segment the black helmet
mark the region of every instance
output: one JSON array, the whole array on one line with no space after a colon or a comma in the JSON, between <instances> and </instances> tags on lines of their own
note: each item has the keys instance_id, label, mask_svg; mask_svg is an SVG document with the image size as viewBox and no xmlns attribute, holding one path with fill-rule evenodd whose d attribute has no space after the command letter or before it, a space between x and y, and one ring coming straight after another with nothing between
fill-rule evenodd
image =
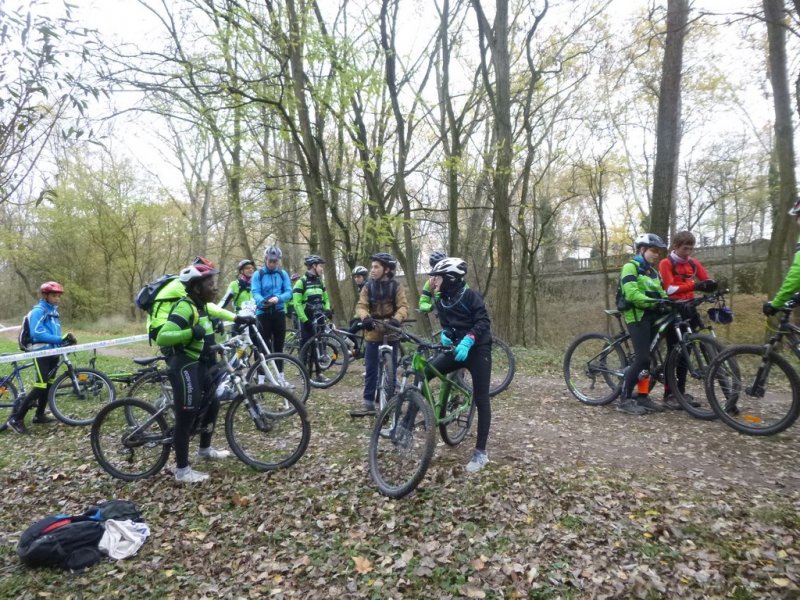
<instances>
[{"instance_id":1,"label":"black helmet","mask_svg":"<svg viewBox=\"0 0 800 600\"><path fill-rule=\"evenodd\" d=\"M353 277L357 276L361 276L365 277L367 276L369 272L367 268L363 266L359 265L353 269L351 273Z\"/></svg>"},{"instance_id":2,"label":"black helmet","mask_svg":"<svg viewBox=\"0 0 800 600\"><path fill-rule=\"evenodd\" d=\"M634 247L637 252L642 247L654 247L667 250L667 246L660 236L652 233L645 233L638 236L635 240Z\"/></svg>"},{"instance_id":3,"label":"black helmet","mask_svg":"<svg viewBox=\"0 0 800 600\"><path fill-rule=\"evenodd\" d=\"M447 253L442 250L436 250L430 255L429 262L431 268L435 267L438 262L448 257Z\"/></svg>"},{"instance_id":4,"label":"black helmet","mask_svg":"<svg viewBox=\"0 0 800 600\"><path fill-rule=\"evenodd\" d=\"M249 259L242 259L238 264L238 271L241 272L246 265L251 265L255 268L255 263L253 260Z\"/></svg>"},{"instance_id":5,"label":"black helmet","mask_svg":"<svg viewBox=\"0 0 800 600\"><path fill-rule=\"evenodd\" d=\"M304 258L304 264L308 267L318 264L325 264L325 260L320 257L321 256L315 255L310 255Z\"/></svg>"},{"instance_id":6,"label":"black helmet","mask_svg":"<svg viewBox=\"0 0 800 600\"><path fill-rule=\"evenodd\" d=\"M379 263L386 268L394 270L397 265L397 261L393 255L386 252L379 252L372 255L370 259Z\"/></svg>"}]
</instances>

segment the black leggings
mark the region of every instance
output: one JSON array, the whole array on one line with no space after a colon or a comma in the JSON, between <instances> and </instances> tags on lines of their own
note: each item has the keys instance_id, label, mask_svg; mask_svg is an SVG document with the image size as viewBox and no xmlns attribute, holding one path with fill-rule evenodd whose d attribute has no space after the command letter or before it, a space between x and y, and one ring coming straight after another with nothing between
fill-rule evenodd
<instances>
[{"instance_id":1,"label":"black leggings","mask_svg":"<svg viewBox=\"0 0 800 600\"><path fill-rule=\"evenodd\" d=\"M58 366L60 358L59 356L49 356L35 359L34 358L35 372L35 380L32 391L26 395L19 395L12 410L12 416L18 420L22 421L31 407L36 406L36 415L43 416L47 404L49 391L55 378L56 373L55 370Z\"/></svg>"},{"instance_id":2,"label":"black leggings","mask_svg":"<svg viewBox=\"0 0 800 600\"><path fill-rule=\"evenodd\" d=\"M491 354L491 343L477 345L471 348L465 362L457 362L451 352L441 354L432 359L430 364L443 375L465 367L470 373L472 378L473 400L477 408L478 420L476 448L485 452L491 423L491 406L489 394L492 361ZM429 371L426 375L429 380L433 377L433 373Z\"/></svg>"},{"instance_id":3,"label":"black leggings","mask_svg":"<svg viewBox=\"0 0 800 600\"><path fill-rule=\"evenodd\" d=\"M650 346L657 331L655 327L657 315L647 310L641 320L637 322L627 324L634 352L631 363L626 371L622 389L621 400L633 397L635 388L641 371L650 369Z\"/></svg>"},{"instance_id":4,"label":"black leggings","mask_svg":"<svg viewBox=\"0 0 800 600\"><path fill-rule=\"evenodd\" d=\"M284 312L273 308L263 313L257 315L260 330L262 336L272 352L278 353L283 351L286 332L286 317ZM282 360L280 367L282 370Z\"/></svg>"},{"instance_id":5,"label":"black leggings","mask_svg":"<svg viewBox=\"0 0 800 600\"><path fill-rule=\"evenodd\" d=\"M177 468L186 468L189 464L189 443L196 419L200 416L200 425L203 429L200 439L200 448L206 448L210 446L213 433L213 427L219 411L219 402L213 389L209 389L211 382L207 365L182 353L176 353L169 360L169 377L172 388L175 408L175 424L173 440Z\"/></svg>"}]
</instances>

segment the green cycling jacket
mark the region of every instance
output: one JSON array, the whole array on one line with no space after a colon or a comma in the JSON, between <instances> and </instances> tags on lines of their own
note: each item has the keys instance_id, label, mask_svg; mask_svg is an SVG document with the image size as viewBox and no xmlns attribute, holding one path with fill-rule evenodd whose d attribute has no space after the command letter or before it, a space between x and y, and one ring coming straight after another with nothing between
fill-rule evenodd
<instances>
[{"instance_id":1,"label":"green cycling jacket","mask_svg":"<svg viewBox=\"0 0 800 600\"><path fill-rule=\"evenodd\" d=\"M800 237L795 249L793 262L788 271L780 288L770 304L775 308L782 308L795 292L800 291Z\"/></svg>"},{"instance_id":2,"label":"green cycling jacket","mask_svg":"<svg viewBox=\"0 0 800 600\"><path fill-rule=\"evenodd\" d=\"M156 339L156 344L161 347L172 348L194 359L199 359L206 343L213 344L214 340L213 326L205 307L198 307L190 297L186 296L174 305L166 321L160 329ZM197 323L205 329L205 336L201 339L194 339L192 329Z\"/></svg>"},{"instance_id":3,"label":"green cycling jacket","mask_svg":"<svg viewBox=\"0 0 800 600\"><path fill-rule=\"evenodd\" d=\"M651 265L645 263L643 259L639 262L639 257L635 257L623 266L620 275L620 281L624 297L632 307L623 311L626 323L632 323L640 321L645 314L645 310L653 308L659 299L668 299L667 295L663 288L658 271Z\"/></svg>"},{"instance_id":4,"label":"green cycling jacket","mask_svg":"<svg viewBox=\"0 0 800 600\"><path fill-rule=\"evenodd\" d=\"M174 304L179 300L186 296L186 289L182 282L177 277L163 287L156 296L152 314L148 315L147 326L148 333L149 333L164 325ZM221 308L213 303L206 304L206 311L211 318L219 318L225 321L233 321L235 314L227 310Z\"/></svg>"}]
</instances>

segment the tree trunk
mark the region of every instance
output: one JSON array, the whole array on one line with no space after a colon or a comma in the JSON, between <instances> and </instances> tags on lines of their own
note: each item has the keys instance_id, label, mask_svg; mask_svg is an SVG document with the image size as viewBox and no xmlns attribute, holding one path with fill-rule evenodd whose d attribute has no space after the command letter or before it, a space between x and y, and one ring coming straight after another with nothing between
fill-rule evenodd
<instances>
[{"instance_id":1,"label":"tree trunk","mask_svg":"<svg viewBox=\"0 0 800 600\"><path fill-rule=\"evenodd\" d=\"M675 200L681 132L681 86L683 45L687 27L689 8L688 0L668 0L666 38L660 86L657 125L657 149L653 177L653 191L649 231L660 235L664 240L668 239L670 217Z\"/></svg>"}]
</instances>

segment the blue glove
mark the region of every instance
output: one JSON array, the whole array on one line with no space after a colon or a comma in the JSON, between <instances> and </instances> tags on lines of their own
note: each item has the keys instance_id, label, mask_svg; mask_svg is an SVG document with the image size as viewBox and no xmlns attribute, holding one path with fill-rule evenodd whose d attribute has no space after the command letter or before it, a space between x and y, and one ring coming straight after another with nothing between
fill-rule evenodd
<instances>
[{"instance_id":1,"label":"blue glove","mask_svg":"<svg viewBox=\"0 0 800 600\"><path fill-rule=\"evenodd\" d=\"M455 350L454 356L457 362L461 362L465 361L471 348L475 343L475 339L470 336L465 336L458 345Z\"/></svg>"},{"instance_id":2,"label":"blue glove","mask_svg":"<svg viewBox=\"0 0 800 600\"><path fill-rule=\"evenodd\" d=\"M444 331L443 330L440 334L440 342L442 346L452 346L453 344L452 340L448 337Z\"/></svg>"}]
</instances>

